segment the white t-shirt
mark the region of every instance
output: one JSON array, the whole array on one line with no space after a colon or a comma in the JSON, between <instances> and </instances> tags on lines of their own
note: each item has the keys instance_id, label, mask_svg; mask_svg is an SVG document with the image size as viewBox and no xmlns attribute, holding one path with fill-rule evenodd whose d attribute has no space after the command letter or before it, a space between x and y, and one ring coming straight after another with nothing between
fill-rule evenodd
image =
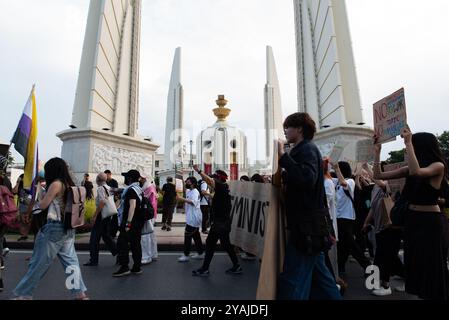
<instances>
[{"instance_id":1,"label":"white t-shirt","mask_svg":"<svg viewBox=\"0 0 449 320\"><path fill-rule=\"evenodd\" d=\"M193 205L185 202L186 224L192 227L199 228L202 224L202 214L200 206L200 196L199 192L196 188L192 190L187 189L186 194L186 198L194 203Z\"/></svg>"},{"instance_id":2,"label":"white t-shirt","mask_svg":"<svg viewBox=\"0 0 449 320\"><path fill-rule=\"evenodd\" d=\"M345 192L343 186L339 185L338 179L334 178L333 180L336 190L336 214L338 219L344 219L355 220L355 211L351 200ZM355 181L352 179L345 179L348 185L346 189L348 190L353 200L354 199Z\"/></svg>"},{"instance_id":3,"label":"white t-shirt","mask_svg":"<svg viewBox=\"0 0 449 320\"><path fill-rule=\"evenodd\" d=\"M201 191L207 191L205 192L210 193L210 190L206 182L203 181L201 184ZM201 205L209 205L208 201L207 196L202 196L201 203Z\"/></svg>"},{"instance_id":4,"label":"white t-shirt","mask_svg":"<svg viewBox=\"0 0 449 320\"><path fill-rule=\"evenodd\" d=\"M338 241L338 229L337 225L336 204L336 194L334 182L330 179L325 179L324 186L325 184L325 190L328 204L329 212L331 218L333 223L333 227Z\"/></svg>"}]
</instances>

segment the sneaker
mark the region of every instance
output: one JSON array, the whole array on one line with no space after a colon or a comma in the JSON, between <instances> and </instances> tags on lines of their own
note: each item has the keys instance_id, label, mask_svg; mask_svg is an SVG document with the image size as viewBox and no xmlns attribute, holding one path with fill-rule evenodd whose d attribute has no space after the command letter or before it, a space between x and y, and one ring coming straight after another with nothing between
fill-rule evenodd
<instances>
[{"instance_id":1,"label":"sneaker","mask_svg":"<svg viewBox=\"0 0 449 320\"><path fill-rule=\"evenodd\" d=\"M171 227L169 225L166 229L167 232L170 232L171 231Z\"/></svg>"},{"instance_id":2,"label":"sneaker","mask_svg":"<svg viewBox=\"0 0 449 320\"><path fill-rule=\"evenodd\" d=\"M131 274L131 272L128 267L126 267L122 266L117 272L113 273L113 277L121 277L126 276Z\"/></svg>"},{"instance_id":3,"label":"sneaker","mask_svg":"<svg viewBox=\"0 0 449 320\"><path fill-rule=\"evenodd\" d=\"M392 287L386 288L381 287L380 289L376 289L371 292L373 295L378 296L387 296L392 294L392 292L391 288Z\"/></svg>"},{"instance_id":4,"label":"sneaker","mask_svg":"<svg viewBox=\"0 0 449 320\"><path fill-rule=\"evenodd\" d=\"M152 259L151 258L147 260L142 260L141 263L143 265L147 265L152 263Z\"/></svg>"},{"instance_id":5,"label":"sneaker","mask_svg":"<svg viewBox=\"0 0 449 320\"><path fill-rule=\"evenodd\" d=\"M205 257L205 253L201 253L203 254L195 254L190 257L191 259L198 260L203 260Z\"/></svg>"},{"instance_id":6,"label":"sneaker","mask_svg":"<svg viewBox=\"0 0 449 320\"><path fill-rule=\"evenodd\" d=\"M4 248L3 251L3 257L6 257L10 251L10 249L8 248Z\"/></svg>"},{"instance_id":7,"label":"sneaker","mask_svg":"<svg viewBox=\"0 0 449 320\"><path fill-rule=\"evenodd\" d=\"M84 266L91 267L98 266L98 263L93 263L90 261L82 265Z\"/></svg>"},{"instance_id":8,"label":"sneaker","mask_svg":"<svg viewBox=\"0 0 449 320\"><path fill-rule=\"evenodd\" d=\"M144 272L140 269L142 268L134 268L134 266L131 270L131 273L135 275L139 275L143 273Z\"/></svg>"},{"instance_id":9,"label":"sneaker","mask_svg":"<svg viewBox=\"0 0 449 320\"><path fill-rule=\"evenodd\" d=\"M166 230L167 228L164 224L161 229L162 230Z\"/></svg>"},{"instance_id":10,"label":"sneaker","mask_svg":"<svg viewBox=\"0 0 449 320\"><path fill-rule=\"evenodd\" d=\"M238 266L235 266L227 270L226 271L227 274L240 274L244 271L243 270L240 265L236 265Z\"/></svg>"},{"instance_id":11,"label":"sneaker","mask_svg":"<svg viewBox=\"0 0 449 320\"><path fill-rule=\"evenodd\" d=\"M178 258L178 262L187 262L191 259L187 256L183 255L182 256Z\"/></svg>"},{"instance_id":12,"label":"sneaker","mask_svg":"<svg viewBox=\"0 0 449 320\"><path fill-rule=\"evenodd\" d=\"M397 286L393 289L396 291L399 292L405 292L405 285L399 285L401 286Z\"/></svg>"},{"instance_id":13,"label":"sneaker","mask_svg":"<svg viewBox=\"0 0 449 320\"><path fill-rule=\"evenodd\" d=\"M208 277L210 273L209 274L209 270L205 270L201 268L193 271L192 272L192 276L204 277Z\"/></svg>"},{"instance_id":14,"label":"sneaker","mask_svg":"<svg viewBox=\"0 0 449 320\"><path fill-rule=\"evenodd\" d=\"M25 241L29 238L26 236L23 236L19 237L17 241L20 242L21 241Z\"/></svg>"},{"instance_id":15,"label":"sneaker","mask_svg":"<svg viewBox=\"0 0 449 320\"><path fill-rule=\"evenodd\" d=\"M4 270L5 268L4 262L2 261L0 265L0 270Z\"/></svg>"}]
</instances>

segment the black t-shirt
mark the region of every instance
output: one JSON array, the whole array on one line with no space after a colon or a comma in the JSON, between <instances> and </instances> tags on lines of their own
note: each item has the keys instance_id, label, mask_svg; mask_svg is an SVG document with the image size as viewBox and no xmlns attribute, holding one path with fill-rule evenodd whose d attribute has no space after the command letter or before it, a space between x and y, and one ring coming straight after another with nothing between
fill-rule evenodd
<instances>
[{"instance_id":1,"label":"black t-shirt","mask_svg":"<svg viewBox=\"0 0 449 320\"><path fill-rule=\"evenodd\" d=\"M106 182L109 187L114 188L118 188L118 183L115 179L111 179L111 180Z\"/></svg>"},{"instance_id":2,"label":"black t-shirt","mask_svg":"<svg viewBox=\"0 0 449 320\"><path fill-rule=\"evenodd\" d=\"M176 195L177 197L176 190L176 189L174 185L170 183L165 183L162 190L164 192L163 201L163 205L174 205L176 201Z\"/></svg>"},{"instance_id":3,"label":"black t-shirt","mask_svg":"<svg viewBox=\"0 0 449 320\"><path fill-rule=\"evenodd\" d=\"M125 196L124 203L124 209L123 214L122 221L121 225L124 226L128 220L128 215L130 204L129 204L132 199L136 200L136 207L133 218L133 222L137 217L138 219L137 212L137 211L140 206L140 198L136 192L134 188L129 188Z\"/></svg>"},{"instance_id":4,"label":"black t-shirt","mask_svg":"<svg viewBox=\"0 0 449 320\"><path fill-rule=\"evenodd\" d=\"M212 200L211 213L211 221L216 222L229 222L231 218L230 216L231 208L231 198L229 192L230 192L228 184L215 181L215 192L214 196Z\"/></svg>"}]
</instances>

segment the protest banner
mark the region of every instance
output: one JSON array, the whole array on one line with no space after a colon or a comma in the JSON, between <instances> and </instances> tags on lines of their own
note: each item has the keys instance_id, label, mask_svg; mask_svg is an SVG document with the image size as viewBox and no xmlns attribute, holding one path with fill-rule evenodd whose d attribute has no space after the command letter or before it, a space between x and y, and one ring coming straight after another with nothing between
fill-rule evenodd
<instances>
[{"instance_id":1,"label":"protest banner","mask_svg":"<svg viewBox=\"0 0 449 320\"><path fill-rule=\"evenodd\" d=\"M379 138L379 143L384 143L393 141L401 134L401 130L406 127L407 123L406 108L404 88L401 89L374 104L373 109L374 129L375 133Z\"/></svg>"},{"instance_id":2,"label":"protest banner","mask_svg":"<svg viewBox=\"0 0 449 320\"><path fill-rule=\"evenodd\" d=\"M364 139L366 140L361 140L357 142L356 147L356 161L360 163L370 163L374 162L375 158L375 153L374 149L373 140L371 139Z\"/></svg>"},{"instance_id":3,"label":"protest banner","mask_svg":"<svg viewBox=\"0 0 449 320\"><path fill-rule=\"evenodd\" d=\"M389 180L388 183L391 191L393 195L397 193L397 191L402 192L403 189L406 181L406 178L403 178L399 179ZM387 172L396 170L401 168L407 165L407 162L399 162L401 163L389 164L384 166L384 171Z\"/></svg>"}]
</instances>

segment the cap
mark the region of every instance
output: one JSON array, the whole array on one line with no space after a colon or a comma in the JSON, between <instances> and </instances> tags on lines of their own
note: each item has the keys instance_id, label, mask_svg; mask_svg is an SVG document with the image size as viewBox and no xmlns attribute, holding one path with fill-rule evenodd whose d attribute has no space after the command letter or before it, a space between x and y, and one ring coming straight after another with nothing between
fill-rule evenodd
<instances>
[{"instance_id":1,"label":"cap","mask_svg":"<svg viewBox=\"0 0 449 320\"><path fill-rule=\"evenodd\" d=\"M133 180L138 180L141 176L139 172L140 171L134 170L129 170L128 172L120 174L122 175L122 176L131 178Z\"/></svg>"}]
</instances>

